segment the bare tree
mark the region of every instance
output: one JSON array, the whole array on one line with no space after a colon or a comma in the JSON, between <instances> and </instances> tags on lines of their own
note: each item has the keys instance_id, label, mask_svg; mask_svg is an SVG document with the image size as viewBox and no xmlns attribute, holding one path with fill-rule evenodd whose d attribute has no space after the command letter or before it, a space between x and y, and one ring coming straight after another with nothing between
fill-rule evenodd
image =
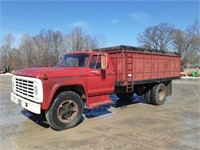
<instances>
[{"instance_id":1,"label":"bare tree","mask_svg":"<svg viewBox=\"0 0 200 150\"><path fill-rule=\"evenodd\" d=\"M195 21L192 25L188 27L186 31L182 31L178 29L176 29L173 35L173 45L175 50L181 54L181 61L182 67L185 67L189 65L190 64L197 64L199 60L200 56L200 25L198 21Z\"/></svg>"},{"instance_id":2,"label":"bare tree","mask_svg":"<svg viewBox=\"0 0 200 150\"><path fill-rule=\"evenodd\" d=\"M19 48L20 51L22 56L22 60L23 66L29 68L27 67L31 67L35 66L34 61L35 57L34 56L34 46L32 37L27 34L24 34L22 38L20 43Z\"/></svg>"},{"instance_id":3,"label":"bare tree","mask_svg":"<svg viewBox=\"0 0 200 150\"><path fill-rule=\"evenodd\" d=\"M186 30L188 38L192 39L192 43L191 47L193 51L194 51L200 55L200 24L199 20L195 20L193 24L186 29L188 30Z\"/></svg>"},{"instance_id":4,"label":"bare tree","mask_svg":"<svg viewBox=\"0 0 200 150\"><path fill-rule=\"evenodd\" d=\"M72 31L71 33L67 34L66 39L65 39L67 44L66 47L67 47L67 51L71 51L82 50L98 48L101 46L103 40L101 40L103 39L97 36L93 36L87 35L83 32L81 27L75 27Z\"/></svg>"},{"instance_id":5,"label":"bare tree","mask_svg":"<svg viewBox=\"0 0 200 150\"><path fill-rule=\"evenodd\" d=\"M10 34L6 34L2 39L1 47L0 51L1 59L1 63L2 65L6 65L10 66L11 64L11 56L14 49L15 51L15 39L13 35L9 33Z\"/></svg>"},{"instance_id":6,"label":"bare tree","mask_svg":"<svg viewBox=\"0 0 200 150\"><path fill-rule=\"evenodd\" d=\"M35 56L34 62L36 66L43 66L50 65L52 61L52 59L49 59L50 52L49 54L50 48L50 44L48 42L48 37L46 36L46 32L45 30L41 30L40 33L33 37L34 51L34 58Z\"/></svg>"},{"instance_id":7,"label":"bare tree","mask_svg":"<svg viewBox=\"0 0 200 150\"><path fill-rule=\"evenodd\" d=\"M32 38L33 40L34 53L35 59L34 59L36 66L49 66L55 65L58 63L60 55L64 48L63 43L64 42L62 33L60 31L48 30L41 30L39 34L38 34Z\"/></svg>"},{"instance_id":8,"label":"bare tree","mask_svg":"<svg viewBox=\"0 0 200 150\"><path fill-rule=\"evenodd\" d=\"M64 49L63 44L64 41L62 33L60 31L48 30L47 33L48 43L50 47L50 53L51 51L53 58L54 56L54 61L53 65L54 64L58 63L61 52Z\"/></svg>"},{"instance_id":9,"label":"bare tree","mask_svg":"<svg viewBox=\"0 0 200 150\"><path fill-rule=\"evenodd\" d=\"M139 43L142 47L151 48L166 51L171 50L172 38L171 38L173 34L174 30L174 27L172 25L165 23L160 23L159 25L153 26L146 28L144 32L143 33L138 35L137 39Z\"/></svg>"},{"instance_id":10,"label":"bare tree","mask_svg":"<svg viewBox=\"0 0 200 150\"><path fill-rule=\"evenodd\" d=\"M20 50L18 48L14 48L10 55L9 61L10 61L9 65L12 70L15 70L23 68L23 64L22 59L23 61Z\"/></svg>"}]
</instances>

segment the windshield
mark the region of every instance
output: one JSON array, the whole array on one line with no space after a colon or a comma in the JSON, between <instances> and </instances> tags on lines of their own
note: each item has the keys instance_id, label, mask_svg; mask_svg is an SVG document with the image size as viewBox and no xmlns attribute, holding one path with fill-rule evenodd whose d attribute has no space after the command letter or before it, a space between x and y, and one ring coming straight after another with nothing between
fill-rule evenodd
<instances>
[{"instance_id":1,"label":"windshield","mask_svg":"<svg viewBox=\"0 0 200 150\"><path fill-rule=\"evenodd\" d=\"M68 54L67 56L66 54L60 62L58 66L61 67L87 67L88 62L89 58L89 54Z\"/></svg>"}]
</instances>

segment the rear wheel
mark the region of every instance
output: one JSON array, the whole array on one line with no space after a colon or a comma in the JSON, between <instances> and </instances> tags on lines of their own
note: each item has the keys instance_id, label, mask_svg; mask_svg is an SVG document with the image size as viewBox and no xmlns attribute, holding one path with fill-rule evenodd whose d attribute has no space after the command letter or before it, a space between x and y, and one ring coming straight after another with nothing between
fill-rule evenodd
<instances>
[{"instance_id":1,"label":"rear wheel","mask_svg":"<svg viewBox=\"0 0 200 150\"><path fill-rule=\"evenodd\" d=\"M151 100L152 104L156 105L160 105L164 104L166 96L166 88L164 84L162 83L155 85L152 89L151 96Z\"/></svg>"},{"instance_id":2,"label":"rear wheel","mask_svg":"<svg viewBox=\"0 0 200 150\"><path fill-rule=\"evenodd\" d=\"M56 130L62 130L74 127L75 126L79 123L82 116L83 110L83 104L82 100L79 95L74 92L70 91L66 91L68 92L64 92L60 93L54 101L49 110L47 110L46 114L46 118L51 127Z\"/></svg>"},{"instance_id":3,"label":"rear wheel","mask_svg":"<svg viewBox=\"0 0 200 150\"><path fill-rule=\"evenodd\" d=\"M149 104L153 103L151 101L151 90L148 90L144 95L144 97L147 103Z\"/></svg>"}]
</instances>

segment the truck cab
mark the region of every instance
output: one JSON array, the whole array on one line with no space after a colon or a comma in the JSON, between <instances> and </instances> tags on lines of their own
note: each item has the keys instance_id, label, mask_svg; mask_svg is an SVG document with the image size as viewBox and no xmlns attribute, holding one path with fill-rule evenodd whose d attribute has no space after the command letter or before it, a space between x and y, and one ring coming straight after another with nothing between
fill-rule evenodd
<instances>
[{"instance_id":1,"label":"truck cab","mask_svg":"<svg viewBox=\"0 0 200 150\"><path fill-rule=\"evenodd\" d=\"M65 55L60 62L57 67L35 68L29 68L18 70L12 78L12 82L13 92L11 92L11 100L20 105L29 111L38 114L45 113L47 120L53 129L61 130L73 127L77 125L80 120L82 116L83 110L86 107L90 109L103 105L107 104L112 103L109 98L109 94L114 92L115 76L114 69L110 58L108 54L104 52L84 51L79 51L77 52L69 53Z\"/></svg>"}]
</instances>

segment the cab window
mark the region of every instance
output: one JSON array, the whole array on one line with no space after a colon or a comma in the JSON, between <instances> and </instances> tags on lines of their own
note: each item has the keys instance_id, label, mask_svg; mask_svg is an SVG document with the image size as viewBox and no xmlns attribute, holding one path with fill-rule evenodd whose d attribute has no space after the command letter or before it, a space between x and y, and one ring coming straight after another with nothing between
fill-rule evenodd
<instances>
[{"instance_id":1,"label":"cab window","mask_svg":"<svg viewBox=\"0 0 200 150\"><path fill-rule=\"evenodd\" d=\"M90 63L90 68L95 69L106 69L108 65L107 64L107 59L105 55L93 55Z\"/></svg>"}]
</instances>

